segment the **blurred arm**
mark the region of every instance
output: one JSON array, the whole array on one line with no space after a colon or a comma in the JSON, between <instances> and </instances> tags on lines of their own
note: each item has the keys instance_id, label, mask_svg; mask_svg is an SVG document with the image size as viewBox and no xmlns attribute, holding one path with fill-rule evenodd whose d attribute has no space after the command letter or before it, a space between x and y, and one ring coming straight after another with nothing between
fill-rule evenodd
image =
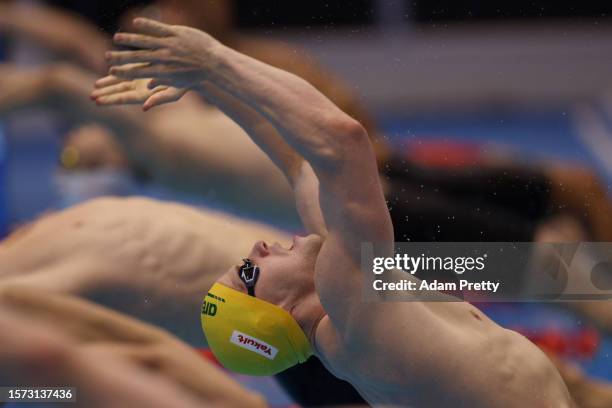
<instances>
[{"instance_id":1,"label":"blurred arm","mask_svg":"<svg viewBox=\"0 0 612 408\"><path fill-rule=\"evenodd\" d=\"M7 310L19 317L24 327L35 326L31 322L39 322L48 329L49 337L60 336L64 339L65 346L34 347L29 353L48 350L47 363L57 364L52 371L47 367L37 367L46 372L53 372L61 377L64 372L70 384L78 385L77 381L87 383L85 387L93 400L97 396L92 388L98 380L112 382L117 374L117 383L113 384L115 394L107 397L121 399L120 384L125 380L121 372L109 377L109 370L104 369L105 365L121 367L131 375L133 384L161 386L160 390L151 389L148 393L166 393L163 399L167 405L173 398L196 401L205 406L211 405L232 407L251 406L265 406L261 397L245 389L182 342L160 329L77 298L18 287L0 287L0 302L3 312ZM10 346L5 339L0 356L0 367L5 366ZM5 320L0 316L0 326L12 325L17 332L27 330ZM37 374L24 370L22 379L26 382L32 381ZM13 359L12 365L18 373L21 367L19 359ZM22 350L23 361L28 361L28 350ZM139 394L135 393L130 397L138 402ZM177 399L171 406L182 406ZM143 402L135 406L150 406ZM43 357L39 363L46 363ZM43 383L45 378L37 378ZM153 406L165 406L161 403Z\"/></svg>"},{"instance_id":2,"label":"blurred arm","mask_svg":"<svg viewBox=\"0 0 612 408\"><path fill-rule=\"evenodd\" d=\"M143 132L144 128L137 113L130 109L97 110L88 103L91 84L95 76L77 67L67 64L56 64L35 68L6 64L0 64L0 115L7 115L20 110L34 107L50 109L78 124L98 121L102 121L119 134L130 134Z\"/></svg>"},{"instance_id":3,"label":"blurred arm","mask_svg":"<svg viewBox=\"0 0 612 408\"><path fill-rule=\"evenodd\" d=\"M105 34L100 31L80 16L48 6L37 4L20 4L16 2L0 3L0 31L14 36L23 36L39 43L43 46L51 50L76 59L86 67L97 72L103 71L105 67L103 52L109 45L109 41Z\"/></svg>"},{"instance_id":4,"label":"blurred arm","mask_svg":"<svg viewBox=\"0 0 612 408\"><path fill-rule=\"evenodd\" d=\"M94 81L94 76L79 68L66 64L52 65L40 68L25 68L7 64L0 66L0 115L8 115L16 111L37 107L54 111L75 125L98 123L109 129L132 164L143 168L158 181L176 188L202 194L204 188L212 188L219 199L238 203L240 208L257 211L274 206L286 217L294 214L290 190L275 166L268 162L256 146L245 140L243 131L218 112L210 119L201 117L203 111L210 116L211 109L196 109L192 106L170 112L153 112L145 116L136 106L115 106L102 109L91 103L91 86ZM152 95L145 83L114 84L108 86L127 86L119 96L140 99ZM236 199L248 191L250 199L242 201ZM206 143L207 139L214 139L214 143ZM108 78L102 82L108 84Z\"/></svg>"}]
</instances>

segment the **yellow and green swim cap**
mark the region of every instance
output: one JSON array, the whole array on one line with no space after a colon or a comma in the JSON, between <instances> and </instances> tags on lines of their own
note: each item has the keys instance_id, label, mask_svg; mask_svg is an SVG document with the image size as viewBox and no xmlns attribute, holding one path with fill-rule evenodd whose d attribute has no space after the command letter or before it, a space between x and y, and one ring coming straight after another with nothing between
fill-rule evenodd
<instances>
[{"instance_id":1,"label":"yellow and green swim cap","mask_svg":"<svg viewBox=\"0 0 612 408\"><path fill-rule=\"evenodd\" d=\"M215 283L205 297L201 313L202 327L210 349L222 365L232 371L243 374L258 376L274 375L308 359L313 353L309 342L299 325L287 311L275 305L220 284Z\"/></svg>"}]
</instances>

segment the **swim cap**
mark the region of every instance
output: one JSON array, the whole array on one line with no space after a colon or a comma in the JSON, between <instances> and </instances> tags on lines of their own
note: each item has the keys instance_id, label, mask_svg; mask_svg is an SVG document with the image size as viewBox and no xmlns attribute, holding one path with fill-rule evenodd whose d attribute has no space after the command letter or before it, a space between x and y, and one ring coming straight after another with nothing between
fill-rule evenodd
<instances>
[{"instance_id":1,"label":"swim cap","mask_svg":"<svg viewBox=\"0 0 612 408\"><path fill-rule=\"evenodd\" d=\"M204 298L201 314L202 327L210 349L222 365L232 371L243 374L258 376L274 375L308 359L313 353L309 342L299 325L287 311L275 305L220 284L216 282Z\"/></svg>"}]
</instances>

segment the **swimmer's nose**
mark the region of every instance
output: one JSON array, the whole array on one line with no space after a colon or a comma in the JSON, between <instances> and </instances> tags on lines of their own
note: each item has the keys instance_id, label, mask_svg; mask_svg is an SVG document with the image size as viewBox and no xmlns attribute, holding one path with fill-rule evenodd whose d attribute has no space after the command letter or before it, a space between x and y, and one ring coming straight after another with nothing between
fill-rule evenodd
<instances>
[{"instance_id":1,"label":"swimmer's nose","mask_svg":"<svg viewBox=\"0 0 612 408\"><path fill-rule=\"evenodd\" d=\"M252 255L256 255L260 257L263 257L269 255L269 249L267 245L264 241L259 241L257 242L256 242L253 248Z\"/></svg>"}]
</instances>

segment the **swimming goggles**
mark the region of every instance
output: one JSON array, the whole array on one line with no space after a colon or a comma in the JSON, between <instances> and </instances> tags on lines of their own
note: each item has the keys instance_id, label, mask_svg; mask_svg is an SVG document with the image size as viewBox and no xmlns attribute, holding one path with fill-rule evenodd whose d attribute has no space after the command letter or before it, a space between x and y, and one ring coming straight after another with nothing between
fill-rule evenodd
<instances>
[{"instance_id":1,"label":"swimming goggles","mask_svg":"<svg viewBox=\"0 0 612 408\"><path fill-rule=\"evenodd\" d=\"M245 285L247 289L249 295L255 297L255 285L259 277L260 271L259 267L255 265L249 258L243 259L244 264L239 268L238 275L241 280Z\"/></svg>"}]
</instances>

